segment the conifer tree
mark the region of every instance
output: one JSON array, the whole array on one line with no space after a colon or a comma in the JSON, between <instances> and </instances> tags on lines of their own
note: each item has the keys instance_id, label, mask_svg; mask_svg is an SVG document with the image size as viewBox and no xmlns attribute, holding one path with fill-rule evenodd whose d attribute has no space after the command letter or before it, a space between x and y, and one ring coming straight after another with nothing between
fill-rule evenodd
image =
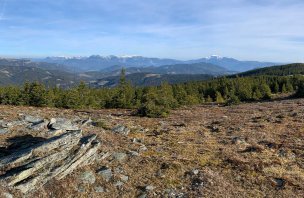
<instances>
[{"instance_id":1,"label":"conifer tree","mask_svg":"<svg viewBox=\"0 0 304 198\"><path fill-rule=\"evenodd\" d=\"M210 96L209 94L206 99L207 104L208 103L213 102L213 100Z\"/></svg>"},{"instance_id":2,"label":"conifer tree","mask_svg":"<svg viewBox=\"0 0 304 198\"><path fill-rule=\"evenodd\" d=\"M220 92L217 91L216 94L216 102L219 103L224 103L225 101Z\"/></svg>"},{"instance_id":3,"label":"conifer tree","mask_svg":"<svg viewBox=\"0 0 304 198\"><path fill-rule=\"evenodd\" d=\"M285 82L282 86L281 92L284 93L288 92L287 91Z\"/></svg>"}]
</instances>

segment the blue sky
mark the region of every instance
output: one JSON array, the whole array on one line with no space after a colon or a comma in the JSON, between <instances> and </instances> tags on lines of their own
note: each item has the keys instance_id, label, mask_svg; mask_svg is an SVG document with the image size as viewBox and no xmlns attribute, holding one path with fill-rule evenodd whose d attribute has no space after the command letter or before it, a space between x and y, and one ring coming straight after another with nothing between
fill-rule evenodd
<instances>
[{"instance_id":1,"label":"blue sky","mask_svg":"<svg viewBox=\"0 0 304 198\"><path fill-rule=\"evenodd\" d=\"M199 58L214 54L237 58L243 60L259 60L293 62L304 62L304 0L298 0L0 0L0 56L30 57L45 56L77 55L85 56L93 54L108 55L139 55L151 57L162 57L182 59L192 59Z\"/></svg>"}]
</instances>

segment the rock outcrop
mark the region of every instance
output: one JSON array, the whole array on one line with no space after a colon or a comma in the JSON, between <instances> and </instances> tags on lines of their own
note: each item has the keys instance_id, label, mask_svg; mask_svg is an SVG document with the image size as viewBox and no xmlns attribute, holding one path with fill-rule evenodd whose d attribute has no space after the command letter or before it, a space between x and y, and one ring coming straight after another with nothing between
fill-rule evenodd
<instances>
[{"instance_id":1,"label":"rock outcrop","mask_svg":"<svg viewBox=\"0 0 304 198\"><path fill-rule=\"evenodd\" d=\"M18 142L16 142L19 148L13 148L9 155L3 156L0 160L0 167L2 174L0 178L2 185L19 190L23 193L27 193L31 191L36 190L52 179L61 180L77 168L89 164L94 161L97 155L97 151L100 146L100 142L96 139L96 135L92 135L83 137L81 131L71 131L61 135L50 138L49 139L37 138L32 137L32 140L19 138Z\"/></svg>"}]
</instances>

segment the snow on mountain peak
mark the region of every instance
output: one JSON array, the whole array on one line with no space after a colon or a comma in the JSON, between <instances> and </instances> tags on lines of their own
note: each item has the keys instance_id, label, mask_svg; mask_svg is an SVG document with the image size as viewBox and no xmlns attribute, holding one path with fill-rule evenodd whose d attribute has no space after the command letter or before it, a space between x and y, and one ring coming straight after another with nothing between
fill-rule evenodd
<instances>
[{"instance_id":1,"label":"snow on mountain peak","mask_svg":"<svg viewBox=\"0 0 304 198\"><path fill-rule=\"evenodd\" d=\"M212 55L205 58L209 60L210 59L220 59L224 58L218 55Z\"/></svg>"},{"instance_id":2,"label":"snow on mountain peak","mask_svg":"<svg viewBox=\"0 0 304 198\"><path fill-rule=\"evenodd\" d=\"M141 56L135 55L123 55L118 57L123 58L134 58L139 57Z\"/></svg>"}]
</instances>

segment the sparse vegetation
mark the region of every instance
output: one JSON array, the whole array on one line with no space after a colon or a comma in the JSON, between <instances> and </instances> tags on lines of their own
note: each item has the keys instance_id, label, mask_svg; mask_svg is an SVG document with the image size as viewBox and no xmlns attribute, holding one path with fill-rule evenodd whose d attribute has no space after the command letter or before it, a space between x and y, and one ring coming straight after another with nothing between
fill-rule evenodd
<instances>
[{"instance_id":1,"label":"sparse vegetation","mask_svg":"<svg viewBox=\"0 0 304 198\"><path fill-rule=\"evenodd\" d=\"M146 195L159 197L168 195L168 189L173 190L178 194L190 197L222 197L223 193L228 197L275 197L302 197L304 177L303 166L303 111L301 107L304 99L294 99L245 104L234 106L227 106L207 105L191 106L174 110L165 118L155 118L135 117L130 115L130 111L120 109L84 110L77 111L68 109L0 106L6 122L11 123L20 119L19 113L34 115L44 118L54 115L74 120L81 126L84 136L94 133L102 143L97 155L113 154L116 158L109 156L104 159L98 159L95 163L79 168L62 180L53 180L34 192L33 197L48 197L51 192L54 197L70 196L79 197L90 194L94 197L117 197L123 193L127 197L137 197L143 187L150 185L152 190ZM9 128L9 132L2 136L1 144L5 145L7 140L17 136L31 135L43 138L47 128L40 131L32 131L24 125L17 125ZM111 180L106 180L98 171L105 166L111 173ZM87 173L94 178L95 183L83 183L83 176ZM16 191L4 188L3 192L9 192L16 197L23 197ZM95 186L101 186L105 189L102 193L96 190ZM127 135L123 135L126 126L132 131ZM118 161L116 157L127 156L124 161ZM115 186L117 181L123 181L123 185L119 187ZM91 119L93 124L81 125ZM123 176L128 176L128 180L122 180ZM113 129L120 131L115 133ZM204 185L200 185L202 181Z\"/></svg>"}]
</instances>

